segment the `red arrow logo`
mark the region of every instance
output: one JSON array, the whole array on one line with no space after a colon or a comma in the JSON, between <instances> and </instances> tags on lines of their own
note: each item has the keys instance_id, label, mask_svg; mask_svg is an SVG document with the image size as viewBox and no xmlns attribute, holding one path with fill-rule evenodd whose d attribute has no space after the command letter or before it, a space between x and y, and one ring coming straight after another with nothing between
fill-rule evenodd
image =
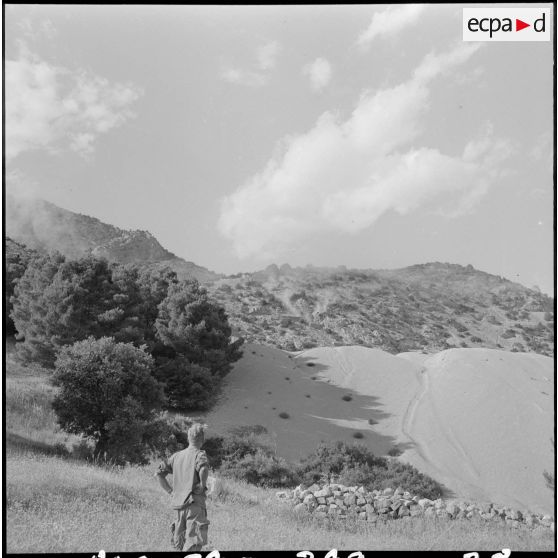
<instances>
[{"instance_id":1,"label":"red arrow logo","mask_svg":"<svg viewBox=\"0 0 558 558\"><path fill-rule=\"evenodd\" d=\"M516 32L526 28L526 27L530 27L530 24L526 23L525 22L521 20L516 18Z\"/></svg>"}]
</instances>

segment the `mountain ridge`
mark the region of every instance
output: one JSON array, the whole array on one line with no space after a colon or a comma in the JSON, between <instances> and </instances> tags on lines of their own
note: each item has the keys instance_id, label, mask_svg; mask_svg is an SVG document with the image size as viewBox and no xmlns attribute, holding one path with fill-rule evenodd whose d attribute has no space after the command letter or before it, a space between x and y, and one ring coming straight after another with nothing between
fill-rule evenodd
<instances>
[{"instance_id":1,"label":"mountain ridge","mask_svg":"<svg viewBox=\"0 0 558 558\"><path fill-rule=\"evenodd\" d=\"M82 257L89 254L122 264L133 263L141 263L157 266L167 266L174 270L180 278L193 277L202 282L215 280L219 275L203 267L179 257L164 248L150 231L138 230L125 230L103 222L97 218L70 211L44 200L6 196L6 235L30 248L51 251L55 250L72 259Z\"/></svg>"}]
</instances>

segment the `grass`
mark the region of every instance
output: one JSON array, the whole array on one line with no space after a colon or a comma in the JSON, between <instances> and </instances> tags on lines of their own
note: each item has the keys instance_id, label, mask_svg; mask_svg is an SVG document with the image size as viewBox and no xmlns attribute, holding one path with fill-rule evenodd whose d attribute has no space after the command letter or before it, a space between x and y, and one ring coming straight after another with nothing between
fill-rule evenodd
<instances>
[{"instance_id":1,"label":"grass","mask_svg":"<svg viewBox=\"0 0 558 558\"><path fill-rule=\"evenodd\" d=\"M168 532L174 514L168 505L168 498L158 486L153 476L156 466L116 468L103 468L53 456L40 456L11 452L7 461L7 552L94 552L102 549L108 552L169 551ZM218 496L208 500L208 513L211 524L209 534L209 547L221 550L323 549L424 550L442 550L472 548L476 550L490 550L507 547L514 551L552 550L553 536L550 531L514 530L504 525L473 521L414 518L375 525L353 520L322 521L307 515L296 517L289 505L275 499L275 490L266 490L228 479L222 481L223 489Z\"/></svg>"},{"instance_id":2,"label":"grass","mask_svg":"<svg viewBox=\"0 0 558 558\"><path fill-rule=\"evenodd\" d=\"M169 524L174 518L167 495L161 490L153 476L157 464L141 467L113 467L97 465L77 459L80 439L58 430L50 405L55 390L48 383L48 373L40 368L31 369L20 366L8 354L6 360L7 370L6 393L6 544L8 553L42 553L97 552L102 549L108 552L143 552L170 551ZM223 551L328 549L395 550L445 550L510 548L514 551L553 551L554 535L548 530L512 529L502 524L417 518L376 525L351 520L321 521L308 515L296 516L289 504L277 500L275 492L224 478L221 492L208 500L209 529L209 547Z\"/></svg>"}]
</instances>

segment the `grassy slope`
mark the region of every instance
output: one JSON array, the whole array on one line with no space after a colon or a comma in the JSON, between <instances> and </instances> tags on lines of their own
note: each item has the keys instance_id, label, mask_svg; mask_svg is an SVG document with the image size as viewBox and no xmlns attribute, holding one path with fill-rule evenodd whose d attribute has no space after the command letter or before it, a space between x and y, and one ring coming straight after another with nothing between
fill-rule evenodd
<instances>
[{"instance_id":1,"label":"grassy slope","mask_svg":"<svg viewBox=\"0 0 558 558\"><path fill-rule=\"evenodd\" d=\"M78 440L57 430L49 405L52 394L44 371L38 368L31 370L16 365L8 353L7 365L6 422L7 522L7 552L95 552L101 549L108 551L170 551L168 540L169 523L173 518L166 495L160 490L153 476L154 466L113 469L85 463L69 456L53 455L75 447ZM424 520L420 518L396 521L375 527L363 523L325 525L308 518L294 518L292 510L275 500L274 491L260 489L227 480L221 496L210 501L207 509L211 520L209 547L221 550L312 549L461 549L468 548L492 550L507 547L513 550L553 550L553 534L547 530L513 530L504 525L461 521Z\"/></svg>"}]
</instances>

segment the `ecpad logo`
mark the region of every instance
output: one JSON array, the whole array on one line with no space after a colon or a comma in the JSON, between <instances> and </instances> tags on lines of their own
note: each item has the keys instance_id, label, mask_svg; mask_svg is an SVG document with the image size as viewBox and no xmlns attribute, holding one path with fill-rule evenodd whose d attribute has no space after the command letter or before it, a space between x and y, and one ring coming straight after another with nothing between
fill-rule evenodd
<instances>
[{"instance_id":1,"label":"ecpad logo","mask_svg":"<svg viewBox=\"0 0 558 558\"><path fill-rule=\"evenodd\" d=\"M463 41L549 41L552 22L550 8L463 8Z\"/></svg>"}]
</instances>

